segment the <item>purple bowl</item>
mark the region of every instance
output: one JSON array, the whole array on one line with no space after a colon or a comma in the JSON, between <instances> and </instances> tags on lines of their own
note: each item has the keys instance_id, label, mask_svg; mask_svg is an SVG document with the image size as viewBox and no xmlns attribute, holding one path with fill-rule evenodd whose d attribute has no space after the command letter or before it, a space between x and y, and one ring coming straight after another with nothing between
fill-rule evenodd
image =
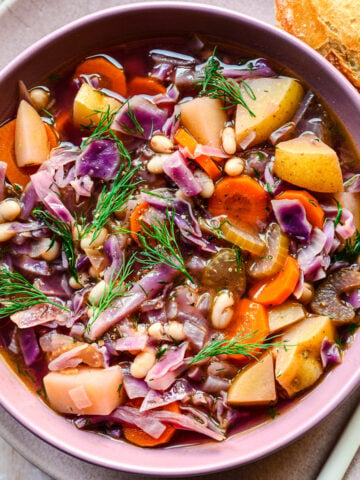
<instances>
[{"instance_id":1,"label":"purple bowl","mask_svg":"<svg viewBox=\"0 0 360 480\"><path fill-rule=\"evenodd\" d=\"M358 127L360 110L360 95L336 69L308 46L282 31L256 20L228 10L197 4L167 2L139 4L113 8L88 16L58 30L42 39L19 56L0 73L1 99L2 109L0 123L14 112L17 95L17 79L23 79L27 85L32 85L70 61L78 59L93 51L129 41L162 36L180 36L195 32L208 33L216 37L235 42L268 56L288 67L303 79L337 115L346 127L356 146L360 148L360 131ZM254 461L279 449L298 438L332 411L360 382L360 337L359 334L346 354L343 363L332 371L313 389L296 401L281 415L245 432L237 434L222 443L206 442L196 446L184 446L176 448L143 449L126 443L113 441L102 436L80 431L50 409L25 387L4 362L0 361L0 404L13 416L34 433L57 448L84 460L115 469L161 476L182 476L207 473L228 469Z\"/></svg>"}]
</instances>

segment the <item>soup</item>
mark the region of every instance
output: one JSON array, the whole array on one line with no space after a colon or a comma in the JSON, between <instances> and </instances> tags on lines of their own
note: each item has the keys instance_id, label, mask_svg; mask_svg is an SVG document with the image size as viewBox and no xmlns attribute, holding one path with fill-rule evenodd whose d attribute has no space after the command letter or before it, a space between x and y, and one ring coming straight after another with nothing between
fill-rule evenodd
<instances>
[{"instance_id":1,"label":"soup","mask_svg":"<svg viewBox=\"0 0 360 480\"><path fill-rule=\"evenodd\" d=\"M360 278L357 256L360 250L359 181L355 153L325 107L298 79L288 75L265 59L245 56L197 37L186 43L182 40L157 41L101 52L81 60L78 64L30 90L21 82L17 114L0 128L0 189L0 234L2 265L0 272L0 335L4 357L49 406L81 428L103 433L145 447L180 443L189 440L178 432L184 430L221 442L236 428L278 415L277 409L317 383L328 369L342 360L343 351L356 328Z\"/></svg>"}]
</instances>

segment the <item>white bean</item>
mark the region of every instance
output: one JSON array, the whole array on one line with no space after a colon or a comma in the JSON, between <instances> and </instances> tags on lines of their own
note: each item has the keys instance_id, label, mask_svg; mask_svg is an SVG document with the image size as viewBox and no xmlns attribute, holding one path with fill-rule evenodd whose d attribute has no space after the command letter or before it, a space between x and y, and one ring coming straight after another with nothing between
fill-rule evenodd
<instances>
[{"instance_id":1,"label":"white bean","mask_svg":"<svg viewBox=\"0 0 360 480\"><path fill-rule=\"evenodd\" d=\"M70 287L77 290L83 288L84 284L87 282L88 278L88 276L87 275L83 273L78 275L78 281L73 277L74 276L70 277L69 282Z\"/></svg>"},{"instance_id":2,"label":"white bean","mask_svg":"<svg viewBox=\"0 0 360 480\"><path fill-rule=\"evenodd\" d=\"M7 222L5 223L0 224L0 242L4 242L10 239L16 235L16 231L14 230L12 230L12 223Z\"/></svg>"},{"instance_id":3,"label":"white bean","mask_svg":"<svg viewBox=\"0 0 360 480\"><path fill-rule=\"evenodd\" d=\"M164 172L163 165L166 157L165 155L157 154L159 155L155 155L148 161L147 165L147 169L150 173L157 174L161 174Z\"/></svg>"},{"instance_id":4,"label":"white bean","mask_svg":"<svg viewBox=\"0 0 360 480\"><path fill-rule=\"evenodd\" d=\"M0 204L0 223L3 223L7 221L12 221L19 216L21 212L21 208L20 204L17 200L13 199L5 199L7 200L3 200Z\"/></svg>"},{"instance_id":5,"label":"white bean","mask_svg":"<svg viewBox=\"0 0 360 480\"><path fill-rule=\"evenodd\" d=\"M224 169L225 173L230 176L237 176L241 175L245 167L245 163L243 159L239 157L233 157L226 162Z\"/></svg>"},{"instance_id":6,"label":"white bean","mask_svg":"<svg viewBox=\"0 0 360 480\"><path fill-rule=\"evenodd\" d=\"M138 378L144 378L155 363L156 357L155 352L151 350L147 350L137 354L135 358L130 367L130 372L133 377Z\"/></svg>"},{"instance_id":7,"label":"white bean","mask_svg":"<svg viewBox=\"0 0 360 480\"><path fill-rule=\"evenodd\" d=\"M100 278L104 275L103 270L98 269L91 265L88 271L90 277L93 278Z\"/></svg>"},{"instance_id":8,"label":"white bean","mask_svg":"<svg viewBox=\"0 0 360 480\"><path fill-rule=\"evenodd\" d=\"M301 294L301 295L298 300L302 303L304 304L308 304L312 299L314 294L314 289L312 285L307 282L304 282L303 288Z\"/></svg>"},{"instance_id":9,"label":"white bean","mask_svg":"<svg viewBox=\"0 0 360 480\"><path fill-rule=\"evenodd\" d=\"M183 324L177 321L171 321L164 327L166 335L177 342L184 340L186 336Z\"/></svg>"},{"instance_id":10,"label":"white bean","mask_svg":"<svg viewBox=\"0 0 360 480\"><path fill-rule=\"evenodd\" d=\"M37 110L40 110L46 108L49 102L50 96L50 92L47 90L43 88L33 88L29 93L32 102L34 106Z\"/></svg>"},{"instance_id":11,"label":"white bean","mask_svg":"<svg viewBox=\"0 0 360 480\"><path fill-rule=\"evenodd\" d=\"M234 301L234 297L232 293L228 291L223 291L216 297L214 301L211 315L211 319L213 327L219 329L223 329L227 327L230 323L232 319L234 311L233 310Z\"/></svg>"},{"instance_id":12,"label":"white bean","mask_svg":"<svg viewBox=\"0 0 360 480\"><path fill-rule=\"evenodd\" d=\"M160 153L170 153L174 150L174 146L171 140L167 137L163 135L155 135L151 138L150 142L150 146L155 152Z\"/></svg>"},{"instance_id":13,"label":"white bean","mask_svg":"<svg viewBox=\"0 0 360 480\"><path fill-rule=\"evenodd\" d=\"M149 326L148 331L149 336L150 336L156 340L161 340L163 336L164 331L163 326L161 322L155 322Z\"/></svg>"},{"instance_id":14,"label":"white bean","mask_svg":"<svg viewBox=\"0 0 360 480\"><path fill-rule=\"evenodd\" d=\"M236 151L237 146L236 144L236 140L235 131L233 127L229 126L224 129L222 135L222 146L224 151L229 155L233 155Z\"/></svg>"},{"instance_id":15,"label":"white bean","mask_svg":"<svg viewBox=\"0 0 360 480\"><path fill-rule=\"evenodd\" d=\"M60 253L60 245L58 241L56 240L51 244L52 240L50 239L45 239L49 241L47 249L40 255L41 258L49 262L50 262L56 259Z\"/></svg>"},{"instance_id":16,"label":"white bean","mask_svg":"<svg viewBox=\"0 0 360 480\"><path fill-rule=\"evenodd\" d=\"M108 234L107 228L103 227L97 235L95 239L93 241L93 233L91 233L87 235L81 239L80 245L83 250L91 248L92 249L94 249L100 247L104 244Z\"/></svg>"},{"instance_id":17,"label":"white bean","mask_svg":"<svg viewBox=\"0 0 360 480\"><path fill-rule=\"evenodd\" d=\"M107 287L106 281L102 280L96 284L92 289L89 294L88 298L92 304L97 305L100 301L106 291Z\"/></svg>"},{"instance_id":18,"label":"white bean","mask_svg":"<svg viewBox=\"0 0 360 480\"><path fill-rule=\"evenodd\" d=\"M215 188L214 183L210 177L204 172L201 170L196 170L194 173L195 178L198 180L202 189L200 193L200 195L204 198L209 198L213 195L214 191Z\"/></svg>"}]
</instances>

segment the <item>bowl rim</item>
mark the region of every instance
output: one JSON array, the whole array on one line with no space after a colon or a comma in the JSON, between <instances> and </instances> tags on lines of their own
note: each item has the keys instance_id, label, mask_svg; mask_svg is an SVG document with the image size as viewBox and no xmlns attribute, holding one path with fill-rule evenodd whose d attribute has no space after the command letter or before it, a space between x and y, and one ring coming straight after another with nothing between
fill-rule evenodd
<instances>
[{"instance_id":1,"label":"bowl rim","mask_svg":"<svg viewBox=\"0 0 360 480\"><path fill-rule=\"evenodd\" d=\"M143 466L132 463L113 463L95 456L83 451L79 448L75 449L47 433L46 429L38 427L16 406L9 404L6 399L6 394L0 390L0 403L10 414L33 433L51 445L73 456L91 463L130 472L161 476L181 476L197 475L229 469L252 462L277 451L297 439L322 420L334 410L356 387L360 381L360 369L355 370L346 384L335 390L334 395L322 408L298 425L296 431L291 431L264 446L260 453L257 451L249 454L244 458L235 456L230 460L197 465L193 466L182 465L181 471L177 468L167 468ZM318 53L302 42L289 34L271 25L264 22L230 9L198 3L153 1L144 3L129 4L107 8L82 17L55 30L28 47L0 71L0 83L18 67L30 56L39 52L45 46L60 39L88 23L101 20L105 22L108 16L119 15L129 12L136 12L143 13L150 10L169 10L184 9L200 15L204 13L221 17L220 21L224 21L229 18L246 23L252 27L260 27L267 32L278 37L294 46L323 67L331 78L344 89L349 97L352 97L360 112L360 95L347 79ZM346 355L352 358L355 366L360 356L355 352L356 346L360 347L360 339L358 334ZM6 367L1 360L0 369ZM3 377L0 370L0 384ZM333 376L334 372L330 372L329 377ZM309 396L313 393L311 389ZM314 390L320 387L321 383Z\"/></svg>"}]
</instances>

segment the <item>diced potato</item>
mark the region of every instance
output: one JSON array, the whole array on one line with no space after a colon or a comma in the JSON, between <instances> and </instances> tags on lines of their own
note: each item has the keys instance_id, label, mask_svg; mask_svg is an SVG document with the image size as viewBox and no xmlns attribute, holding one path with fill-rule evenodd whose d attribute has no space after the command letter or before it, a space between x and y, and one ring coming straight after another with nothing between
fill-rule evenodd
<instances>
[{"instance_id":1,"label":"diced potato","mask_svg":"<svg viewBox=\"0 0 360 480\"><path fill-rule=\"evenodd\" d=\"M121 102L112 97L106 95L86 83L83 83L74 100L73 109L73 119L75 126L79 127L83 125L93 124L98 125L101 115L100 113L95 113L95 111L105 112L109 109L110 112L116 112L121 106Z\"/></svg>"},{"instance_id":2,"label":"diced potato","mask_svg":"<svg viewBox=\"0 0 360 480\"><path fill-rule=\"evenodd\" d=\"M277 398L275 384L273 358L271 353L266 353L260 360L250 364L240 371L233 381L228 391L227 400L230 405L240 406L244 405L265 405L276 402Z\"/></svg>"},{"instance_id":3,"label":"diced potato","mask_svg":"<svg viewBox=\"0 0 360 480\"><path fill-rule=\"evenodd\" d=\"M16 162L19 167L34 165L39 165L47 160L50 151L48 139L44 124L38 112L26 100L21 100L17 113L15 128L15 152Z\"/></svg>"},{"instance_id":4,"label":"diced potato","mask_svg":"<svg viewBox=\"0 0 360 480\"><path fill-rule=\"evenodd\" d=\"M304 307L300 304L296 302L288 301L283 304L268 310L268 317L270 333L274 333L284 329L297 322L305 317L305 312Z\"/></svg>"},{"instance_id":5,"label":"diced potato","mask_svg":"<svg viewBox=\"0 0 360 480\"><path fill-rule=\"evenodd\" d=\"M122 403L124 398L124 390L122 386L122 372L120 366L114 366L105 369L81 367L67 371L51 372L44 377L44 384L49 401L52 407L59 412L69 414L107 415Z\"/></svg>"},{"instance_id":6,"label":"diced potato","mask_svg":"<svg viewBox=\"0 0 360 480\"><path fill-rule=\"evenodd\" d=\"M223 108L223 104L220 100L207 97L200 97L181 104L181 122L186 129L192 134L199 143L219 148L221 147L221 135L227 119L226 114Z\"/></svg>"},{"instance_id":7,"label":"diced potato","mask_svg":"<svg viewBox=\"0 0 360 480\"><path fill-rule=\"evenodd\" d=\"M282 339L287 345L286 350L280 347L276 351L276 359L275 374L277 381L290 397L314 384L319 378L323 372L323 368L320 355L320 351L322 342L325 337L331 342L335 342L335 328L330 318L323 316L311 316L294 325L283 335Z\"/></svg>"},{"instance_id":8,"label":"diced potato","mask_svg":"<svg viewBox=\"0 0 360 480\"><path fill-rule=\"evenodd\" d=\"M334 193L343 191L343 183L342 174L338 157L335 151L319 139L314 135L309 133L293 139L280 143L276 146L275 155L274 172L280 178L294 185L318 192Z\"/></svg>"},{"instance_id":9,"label":"diced potato","mask_svg":"<svg viewBox=\"0 0 360 480\"><path fill-rule=\"evenodd\" d=\"M360 231L360 193L356 192L340 192L334 195L343 208L347 209L353 214L354 220L355 225L357 230Z\"/></svg>"},{"instance_id":10,"label":"diced potato","mask_svg":"<svg viewBox=\"0 0 360 480\"><path fill-rule=\"evenodd\" d=\"M247 105L254 115L253 117L242 105L237 105L235 125L236 137L238 144L244 148L261 143L268 139L272 132L290 120L293 116L304 94L301 84L295 79L286 77L282 78L258 78L246 80L246 84L250 87L255 96L255 99L250 98L243 87L243 97Z\"/></svg>"}]
</instances>

